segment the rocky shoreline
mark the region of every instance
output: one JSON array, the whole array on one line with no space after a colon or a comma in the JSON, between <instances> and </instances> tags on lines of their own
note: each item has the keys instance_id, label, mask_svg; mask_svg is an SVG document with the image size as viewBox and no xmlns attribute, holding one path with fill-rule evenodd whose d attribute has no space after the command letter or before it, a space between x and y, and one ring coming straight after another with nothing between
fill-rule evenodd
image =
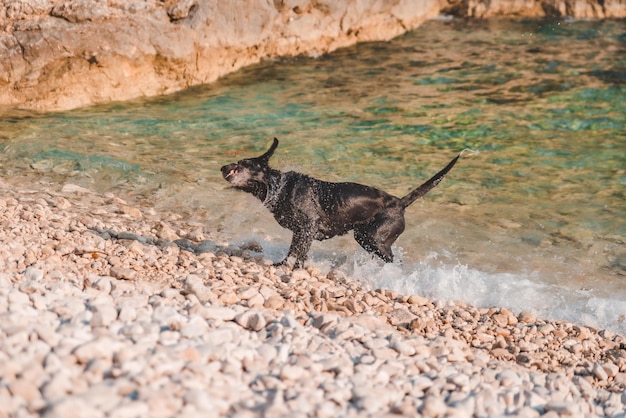
<instances>
[{"instance_id":1,"label":"rocky shoreline","mask_svg":"<svg viewBox=\"0 0 626 418\"><path fill-rule=\"evenodd\" d=\"M177 216L133 205L111 194L101 195L71 184L60 186L33 183L31 190L0 182L0 236L0 417L43 416L47 417L286 416L383 416L391 414L430 416L623 416L626 405L626 337L562 321L545 321L527 312L515 314L502 308L481 309L463 304L437 304L419 295L403 295L382 289L367 289L359 280L332 269L327 275L313 268L292 271L274 267L260 255L257 243L234 247L215 236L208 225L186 223Z\"/></svg>"},{"instance_id":2,"label":"rocky shoreline","mask_svg":"<svg viewBox=\"0 0 626 418\"><path fill-rule=\"evenodd\" d=\"M281 0L249 0L233 2L212 0L0 0L0 110L26 109L40 111L59 111L90 105L172 93L192 86L209 83L224 75L264 59L301 55L320 55L358 42L387 40L413 29L425 21L441 15L477 18L510 17L626 18L626 0L345 0L341 1Z\"/></svg>"}]
</instances>

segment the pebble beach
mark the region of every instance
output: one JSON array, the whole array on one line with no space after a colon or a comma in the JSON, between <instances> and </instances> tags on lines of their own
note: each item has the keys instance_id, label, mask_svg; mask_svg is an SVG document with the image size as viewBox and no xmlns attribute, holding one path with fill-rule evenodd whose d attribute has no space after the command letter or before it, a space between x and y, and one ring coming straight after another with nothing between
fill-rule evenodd
<instances>
[{"instance_id":1,"label":"pebble beach","mask_svg":"<svg viewBox=\"0 0 626 418\"><path fill-rule=\"evenodd\" d=\"M113 194L100 194L76 185L33 183L31 189L0 181L0 418L9 417L310 417L382 417L386 416L477 417L515 416L522 417L626 417L626 336L567 322L542 320L532 313L432 301L421 295L405 295L382 289L372 289L338 269L324 273L314 267L296 270L273 266L255 241L236 246L204 224L185 222L179 215L158 212L151 208L132 204Z\"/></svg>"}]
</instances>

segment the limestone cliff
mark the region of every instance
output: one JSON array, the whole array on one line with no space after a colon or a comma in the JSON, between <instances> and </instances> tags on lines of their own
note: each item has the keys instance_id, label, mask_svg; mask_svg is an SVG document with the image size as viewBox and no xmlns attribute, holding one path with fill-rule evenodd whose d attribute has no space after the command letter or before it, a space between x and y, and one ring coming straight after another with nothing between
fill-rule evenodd
<instances>
[{"instance_id":1,"label":"limestone cliff","mask_svg":"<svg viewBox=\"0 0 626 418\"><path fill-rule=\"evenodd\" d=\"M521 16L529 17L549 16L598 19L607 18L626 18L626 0L448 0L447 4L442 4L442 12L458 16L480 18Z\"/></svg>"},{"instance_id":2,"label":"limestone cliff","mask_svg":"<svg viewBox=\"0 0 626 418\"><path fill-rule=\"evenodd\" d=\"M210 82L225 74L266 58L301 54L318 55L361 41L386 40L416 27L425 20L443 13L477 17L551 14L581 17L626 17L626 0L224 0L0 0L0 107L15 107L42 110L62 110L98 103L169 93L191 86Z\"/></svg>"}]
</instances>

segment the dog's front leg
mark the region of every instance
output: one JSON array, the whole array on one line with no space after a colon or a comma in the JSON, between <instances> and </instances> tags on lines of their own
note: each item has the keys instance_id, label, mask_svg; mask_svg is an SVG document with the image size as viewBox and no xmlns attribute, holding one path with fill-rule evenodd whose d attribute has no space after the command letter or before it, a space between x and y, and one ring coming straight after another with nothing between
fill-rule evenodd
<instances>
[{"instance_id":1,"label":"dog's front leg","mask_svg":"<svg viewBox=\"0 0 626 418\"><path fill-rule=\"evenodd\" d=\"M313 240L313 235L310 229L299 229L294 232L288 254L284 260L275 265L289 265L289 261L291 258L295 258L293 268L303 268L309 250Z\"/></svg>"}]
</instances>

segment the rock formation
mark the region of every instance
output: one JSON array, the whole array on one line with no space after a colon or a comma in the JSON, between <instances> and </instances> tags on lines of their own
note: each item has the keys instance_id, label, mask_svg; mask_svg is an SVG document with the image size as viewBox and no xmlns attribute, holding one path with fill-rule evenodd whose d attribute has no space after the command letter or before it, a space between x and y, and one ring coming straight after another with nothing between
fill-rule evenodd
<instances>
[{"instance_id":1,"label":"rock formation","mask_svg":"<svg viewBox=\"0 0 626 418\"><path fill-rule=\"evenodd\" d=\"M560 17L571 17L581 19L621 18L626 17L626 0L621 0L449 0L447 5L442 5L442 12L458 16L479 18L506 17L518 16L531 17L551 16Z\"/></svg>"},{"instance_id":2,"label":"rock formation","mask_svg":"<svg viewBox=\"0 0 626 418\"><path fill-rule=\"evenodd\" d=\"M386 40L416 27L421 23L442 13L476 17L512 15L570 15L576 17L626 17L626 0L279 0L241 0L237 1L203 0L0 0L0 108L22 108L40 110L62 110L93 104L170 93L195 85L212 82L223 75L266 58L303 54L318 55L362 41Z\"/></svg>"}]
</instances>

